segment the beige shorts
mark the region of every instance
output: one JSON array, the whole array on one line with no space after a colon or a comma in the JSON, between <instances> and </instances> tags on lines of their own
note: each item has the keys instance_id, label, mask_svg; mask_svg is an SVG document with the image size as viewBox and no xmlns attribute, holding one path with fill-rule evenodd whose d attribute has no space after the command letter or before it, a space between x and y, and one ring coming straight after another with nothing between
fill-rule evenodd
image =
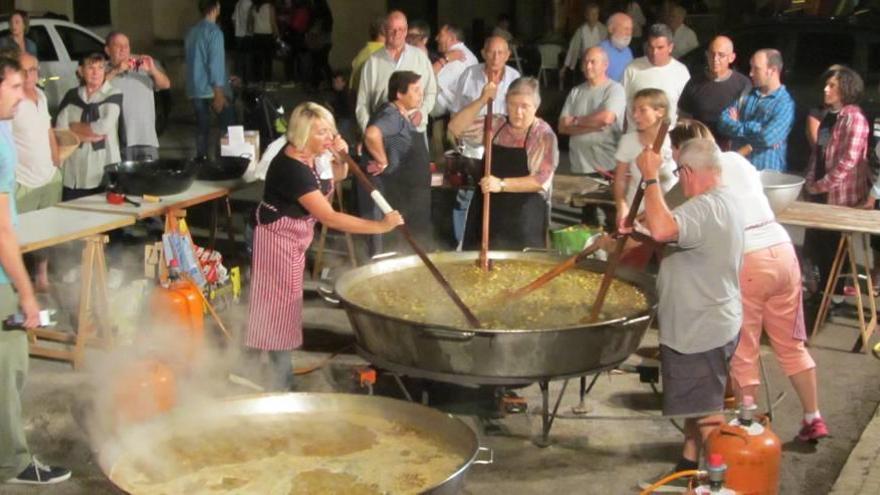
<instances>
[{"instance_id":1,"label":"beige shorts","mask_svg":"<svg viewBox=\"0 0 880 495\"><path fill-rule=\"evenodd\" d=\"M30 188L19 183L16 184L15 195L16 205L18 213L24 213L46 208L53 206L61 201L62 185L62 177L60 169L56 171L51 180L45 185L33 188Z\"/></svg>"}]
</instances>

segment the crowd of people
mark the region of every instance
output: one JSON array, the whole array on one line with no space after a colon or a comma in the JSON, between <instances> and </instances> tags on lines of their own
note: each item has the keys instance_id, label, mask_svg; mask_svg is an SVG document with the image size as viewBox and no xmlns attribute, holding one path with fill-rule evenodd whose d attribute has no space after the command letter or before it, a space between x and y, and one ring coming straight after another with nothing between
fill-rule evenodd
<instances>
[{"instance_id":1,"label":"crowd of people","mask_svg":"<svg viewBox=\"0 0 880 495\"><path fill-rule=\"evenodd\" d=\"M329 55L332 45L333 16L327 0L286 0L279 2L272 0L238 0L233 9L231 17L234 40L234 63L235 71L244 83L274 81L273 60L279 56L284 62L284 80L288 82L301 82L316 88L322 83L330 81L332 74L329 62Z\"/></svg>"},{"instance_id":2,"label":"crowd of people","mask_svg":"<svg viewBox=\"0 0 880 495\"><path fill-rule=\"evenodd\" d=\"M570 169L579 174L598 174L613 182L615 230L625 233L633 228L626 220L639 186L645 190L639 223L654 241L632 242L628 262L643 266L665 245L658 276L660 338L665 414L689 416L678 470L696 467L705 437L719 422L729 375L738 396L754 395L759 384L757 359L761 332L766 331L784 372L790 377L804 410L800 439L816 441L829 433L818 407L815 365L806 348L799 261L786 231L778 224L761 191L759 170L786 171L786 143L794 121L794 102L781 80L784 62L778 49L767 47L752 54L748 77L732 69L736 51L731 39L718 35L707 45L705 73L693 74L676 58L697 47L681 6L668 5L668 23L647 24L638 1L629 1L602 23L597 5L585 8L585 21L572 38L562 71L579 71L583 81L572 88L556 124L559 133L570 136ZM545 246L549 223L550 189L560 156L555 127L537 115L542 97L538 81L510 67L509 31L502 27L484 40L480 63L456 24L443 24L436 35L438 54L428 53L429 28L396 10L371 25L369 40L353 61L350 81L359 147L339 137L339 111L306 101L293 110L281 150L267 167L265 192L256 213L249 318L245 347L270 353L272 388L289 391L294 379L290 352L302 344L302 277L316 221L338 230L369 235L372 254L400 247L391 231L405 221L420 242L431 243L431 155L454 147L464 160L480 161L489 152L493 161L492 175L480 177L475 190L460 190L453 217L459 249L475 249L481 237L483 193L491 194L490 248L510 250ZM44 207L101 190L103 167L124 157L157 157L153 91L170 87L171 82L149 55L132 55L127 35L116 31L107 37L105 53L89 54L79 62L80 85L65 96L53 126L74 132L84 144L61 162L44 93L35 85L39 62L26 37L27 15L21 12L0 61L0 128L0 316L22 309L27 328L38 324L35 291L21 261L13 229L17 212ZM834 65L824 76L824 106L810 114L807 128L812 147L806 189L820 201L843 206L873 207L880 187L871 188L867 157L869 126L858 105L865 84L849 67ZM196 154L206 155L212 114L225 126L235 118L230 98L234 82L226 70L219 0L199 0L202 19L185 35L186 89L197 119ZM330 49L312 29L329 34L333 16L302 10L303 1L285 2L286 12L276 12L274 2L240 0L234 10L238 74L264 80L271 77L271 58L278 37ZM0 480L28 483L57 482L70 476L67 470L45 466L29 455L20 420L20 392L28 358L24 333L0 331L0 419ZM349 155L359 156L357 164L397 211L379 210L372 195L360 190L358 216L336 212L329 202L335 183L348 176ZM827 270L829 240L808 238L806 249ZM309 62L296 58L293 70L320 73L326 53ZM671 129L657 152L652 147L664 125ZM37 266L36 287L47 284L44 263ZM687 202L672 200L677 189Z\"/></svg>"}]
</instances>

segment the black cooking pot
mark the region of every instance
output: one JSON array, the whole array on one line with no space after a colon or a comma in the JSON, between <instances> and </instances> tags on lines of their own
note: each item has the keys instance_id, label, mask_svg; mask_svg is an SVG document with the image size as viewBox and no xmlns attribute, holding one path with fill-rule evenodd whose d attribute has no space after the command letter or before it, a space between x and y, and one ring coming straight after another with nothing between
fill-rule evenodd
<instances>
[{"instance_id":1,"label":"black cooking pot","mask_svg":"<svg viewBox=\"0 0 880 495\"><path fill-rule=\"evenodd\" d=\"M214 160L207 158L197 158L196 160L199 164L199 168L197 177L201 180L212 181L232 180L240 178L247 169L251 159L249 156L236 157L230 156L222 156Z\"/></svg>"},{"instance_id":2,"label":"black cooking pot","mask_svg":"<svg viewBox=\"0 0 880 495\"><path fill-rule=\"evenodd\" d=\"M161 158L154 160L128 160L106 166L105 171L108 176L110 190L130 195L151 195L160 196L177 194L187 190L195 179L198 168L198 163L191 160Z\"/></svg>"}]
</instances>

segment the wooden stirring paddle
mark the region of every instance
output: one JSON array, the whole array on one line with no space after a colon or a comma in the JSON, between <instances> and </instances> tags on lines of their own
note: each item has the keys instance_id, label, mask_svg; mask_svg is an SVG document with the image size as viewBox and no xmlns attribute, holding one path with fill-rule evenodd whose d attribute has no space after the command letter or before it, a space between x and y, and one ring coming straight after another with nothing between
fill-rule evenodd
<instances>
[{"instance_id":1,"label":"wooden stirring paddle","mask_svg":"<svg viewBox=\"0 0 880 495\"><path fill-rule=\"evenodd\" d=\"M401 232L406 240L450 298L462 313L470 325L474 328L480 328L480 322L473 313L465 304L413 237L407 225L403 224L397 227ZM393 210L384 197L373 185L367 176L347 153L341 154L332 149L331 151L336 159L344 161L350 170L368 193L383 213L387 214Z\"/></svg>"},{"instance_id":2,"label":"wooden stirring paddle","mask_svg":"<svg viewBox=\"0 0 880 495\"><path fill-rule=\"evenodd\" d=\"M487 273L490 269L490 262L488 254L490 239L489 235L490 219L490 203L491 193L488 189L483 191L482 220L482 230L481 245L479 257L479 264L482 271ZM491 176L492 146L493 99L489 98L487 105L487 109L484 122L484 178Z\"/></svg>"},{"instance_id":3,"label":"wooden stirring paddle","mask_svg":"<svg viewBox=\"0 0 880 495\"><path fill-rule=\"evenodd\" d=\"M505 291L491 300L490 305L505 304L514 300L519 299L544 286L555 278L584 260L599 249L599 243L595 242L546 272L528 284L513 291ZM608 262L597 297L590 316L591 321L596 318L593 314L598 315L597 306L600 310L610 285L609 273L612 276L616 268L616 263L630 233L622 234L618 233L617 242L612 257ZM625 225L631 227L636 216L643 196L643 190L640 183L635 196L632 207L625 221ZM659 153L668 130L668 124L663 123L659 129L657 136L652 146L652 150Z\"/></svg>"},{"instance_id":4,"label":"wooden stirring paddle","mask_svg":"<svg viewBox=\"0 0 880 495\"><path fill-rule=\"evenodd\" d=\"M614 277L619 260L625 246L627 238L630 237L630 233L625 233L621 236L618 232L618 239L611 257L607 262L605 271L594 303L589 316L589 321L595 322L598 318L602 308L609 289ZM643 180L640 179L629 213L626 218L624 225L631 229L640 207L644 195ZM663 144L669 129L669 123L664 121L659 128L652 147L653 153L660 153Z\"/></svg>"}]
</instances>

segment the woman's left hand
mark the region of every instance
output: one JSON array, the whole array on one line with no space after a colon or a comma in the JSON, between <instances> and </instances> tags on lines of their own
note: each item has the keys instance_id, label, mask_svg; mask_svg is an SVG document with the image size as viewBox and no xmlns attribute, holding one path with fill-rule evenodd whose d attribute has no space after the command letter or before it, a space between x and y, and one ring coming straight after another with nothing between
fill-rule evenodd
<instances>
[{"instance_id":1,"label":"woman's left hand","mask_svg":"<svg viewBox=\"0 0 880 495\"><path fill-rule=\"evenodd\" d=\"M332 144L332 148L335 153L344 154L348 154L349 150L348 143L343 139L341 135L336 135L333 140Z\"/></svg>"},{"instance_id":2,"label":"woman's left hand","mask_svg":"<svg viewBox=\"0 0 880 495\"><path fill-rule=\"evenodd\" d=\"M496 193L501 192L501 180L497 177L489 175L489 177L485 177L480 180L480 185L483 192Z\"/></svg>"}]
</instances>

